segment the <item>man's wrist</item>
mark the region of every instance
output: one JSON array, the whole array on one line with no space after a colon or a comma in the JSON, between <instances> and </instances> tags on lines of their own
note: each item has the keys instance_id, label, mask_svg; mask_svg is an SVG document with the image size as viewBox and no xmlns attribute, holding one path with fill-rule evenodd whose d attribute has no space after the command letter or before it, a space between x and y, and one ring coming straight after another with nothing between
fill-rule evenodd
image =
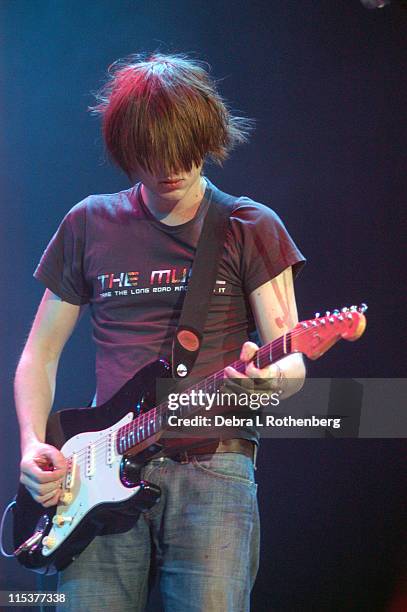
<instances>
[{"instance_id":1,"label":"man's wrist","mask_svg":"<svg viewBox=\"0 0 407 612\"><path fill-rule=\"evenodd\" d=\"M20 441L21 453L24 454L32 446L36 446L44 443L44 439L36 434L35 432L31 431L27 432L21 432L20 437Z\"/></svg>"},{"instance_id":2,"label":"man's wrist","mask_svg":"<svg viewBox=\"0 0 407 612\"><path fill-rule=\"evenodd\" d=\"M273 377L272 381L273 390L277 392L280 396L284 393L285 387L286 379L283 368L282 368L278 362L272 365L277 369L277 375Z\"/></svg>"}]
</instances>

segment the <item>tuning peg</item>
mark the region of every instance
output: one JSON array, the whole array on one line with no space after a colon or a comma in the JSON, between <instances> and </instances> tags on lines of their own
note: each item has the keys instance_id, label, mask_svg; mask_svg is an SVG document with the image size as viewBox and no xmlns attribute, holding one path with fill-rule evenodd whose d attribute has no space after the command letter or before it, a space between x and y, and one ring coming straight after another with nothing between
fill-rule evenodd
<instances>
[{"instance_id":1,"label":"tuning peg","mask_svg":"<svg viewBox=\"0 0 407 612\"><path fill-rule=\"evenodd\" d=\"M359 311L363 314L368 308L367 304L363 303L359 306Z\"/></svg>"},{"instance_id":2,"label":"tuning peg","mask_svg":"<svg viewBox=\"0 0 407 612\"><path fill-rule=\"evenodd\" d=\"M329 317L329 319L328 319L331 324L334 323L335 320L334 317Z\"/></svg>"},{"instance_id":3,"label":"tuning peg","mask_svg":"<svg viewBox=\"0 0 407 612\"><path fill-rule=\"evenodd\" d=\"M315 327L316 325L317 327L317 323L314 319L311 323L311 325Z\"/></svg>"},{"instance_id":4,"label":"tuning peg","mask_svg":"<svg viewBox=\"0 0 407 612\"><path fill-rule=\"evenodd\" d=\"M337 320L342 321L344 321L344 318L342 314L339 314L337 318Z\"/></svg>"},{"instance_id":5,"label":"tuning peg","mask_svg":"<svg viewBox=\"0 0 407 612\"><path fill-rule=\"evenodd\" d=\"M325 316L328 317L330 316L331 312L330 311L326 311Z\"/></svg>"},{"instance_id":6,"label":"tuning peg","mask_svg":"<svg viewBox=\"0 0 407 612\"><path fill-rule=\"evenodd\" d=\"M341 310L342 313L347 313L349 310L349 308L347 307L343 307Z\"/></svg>"},{"instance_id":7,"label":"tuning peg","mask_svg":"<svg viewBox=\"0 0 407 612\"><path fill-rule=\"evenodd\" d=\"M326 321L325 318L321 318L320 320L320 324L325 325L326 325Z\"/></svg>"},{"instance_id":8,"label":"tuning peg","mask_svg":"<svg viewBox=\"0 0 407 612\"><path fill-rule=\"evenodd\" d=\"M341 312L337 309L334 309L333 314L334 315L336 316L340 314L338 313Z\"/></svg>"},{"instance_id":9,"label":"tuning peg","mask_svg":"<svg viewBox=\"0 0 407 612\"><path fill-rule=\"evenodd\" d=\"M357 307L356 305L352 305L350 308L350 311L353 312L357 311Z\"/></svg>"},{"instance_id":10,"label":"tuning peg","mask_svg":"<svg viewBox=\"0 0 407 612\"><path fill-rule=\"evenodd\" d=\"M319 318L320 317L320 313L318 312L316 312L314 316L316 317L314 318Z\"/></svg>"}]
</instances>

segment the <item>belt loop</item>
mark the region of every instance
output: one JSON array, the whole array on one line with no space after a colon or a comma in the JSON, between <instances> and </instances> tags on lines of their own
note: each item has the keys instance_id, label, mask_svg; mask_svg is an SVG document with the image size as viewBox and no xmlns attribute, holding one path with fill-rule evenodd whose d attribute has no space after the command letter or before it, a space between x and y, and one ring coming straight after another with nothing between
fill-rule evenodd
<instances>
[{"instance_id":1,"label":"belt loop","mask_svg":"<svg viewBox=\"0 0 407 612\"><path fill-rule=\"evenodd\" d=\"M188 456L188 452L186 451L182 451L179 456L180 457L180 461L178 461L182 464L188 464L189 462L190 457Z\"/></svg>"},{"instance_id":2,"label":"belt loop","mask_svg":"<svg viewBox=\"0 0 407 612\"><path fill-rule=\"evenodd\" d=\"M256 465L258 450L258 445L255 443L253 443L254 445L253 462L254 470L257 470L257 465Z\"/></svg>"}]
</instances>

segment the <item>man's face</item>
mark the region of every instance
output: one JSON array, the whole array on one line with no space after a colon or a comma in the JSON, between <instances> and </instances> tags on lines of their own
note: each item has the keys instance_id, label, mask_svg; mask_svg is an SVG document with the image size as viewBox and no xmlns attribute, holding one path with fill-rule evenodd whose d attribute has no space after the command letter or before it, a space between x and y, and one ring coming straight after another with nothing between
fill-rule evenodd
<instances>
[{"instance_id":1,"label":"man's face","mask_svg":"<svg viewBox=\"0 0 407 612\"><path fill-rule=\"evenodd\" d=\"M194 164L191 170L187 171L183 170L175 171L170 174L165 174L163 170L153 174L146 170L139 168L137 172L137 179L141 181L145 188L155 196L162 200L177 201L183 198L190 189L200 185L201 172L203 164L197 166Z\"/></svg>"}]
</instances>

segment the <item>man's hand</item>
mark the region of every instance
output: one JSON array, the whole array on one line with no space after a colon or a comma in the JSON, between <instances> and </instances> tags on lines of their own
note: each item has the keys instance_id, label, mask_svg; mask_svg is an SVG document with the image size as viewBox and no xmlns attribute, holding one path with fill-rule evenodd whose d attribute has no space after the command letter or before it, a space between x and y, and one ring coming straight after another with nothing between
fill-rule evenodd
<instances>
[{"instance_id":1,"label":"man's hand","mask_svg":"<svg viewBox=\"0 0 407 612\"><path fill-rule=\"evenodd\" d=\"M20 482L25 486L32 496L34 500L45 507L49 507L57 504L62 490L61 485L66 472L66 459L59 450L52 446L41 442L32 442L25 450L20 465Z\"/></svg>"},{"instance_id":2,"label":"man's hand","mask_svg":"<svg viewBox=\"0 0 407 612\"><path fill-rule=\"evenodd\" d=\"M243 344L240 355L240 360L246 363L245 375L230 366L226 367L224 371L227 377L231 379L235 379L236 383L241 384L242 389L248 392L252 392L256 390L269 391L271 392L277 390L278 378L281 370L274 364L261 369L255 367L254 363L251 361L259 348L255 343L248 341Z\"/></svg>"},{"instance_id":3,"label":"man's hand","mask_svg":"<svg viewBox=\"0 0 407 612\"><path fill-rule=\"evenodd\" d=\"M239 385L241 392L252 393L262 392L269 393L278 392L282 399L286 399L301 389L304 383L305 375L305 368L302 355L299 353L293 353L281 359L276 363L261 369L256 368L253 362L251 361L259 347L254 342L244 342L239 359L247 364L244 375L229 365L224 371L227 378L226 385L230 385L236 391Z\"/></svg>"}]
</instances>

